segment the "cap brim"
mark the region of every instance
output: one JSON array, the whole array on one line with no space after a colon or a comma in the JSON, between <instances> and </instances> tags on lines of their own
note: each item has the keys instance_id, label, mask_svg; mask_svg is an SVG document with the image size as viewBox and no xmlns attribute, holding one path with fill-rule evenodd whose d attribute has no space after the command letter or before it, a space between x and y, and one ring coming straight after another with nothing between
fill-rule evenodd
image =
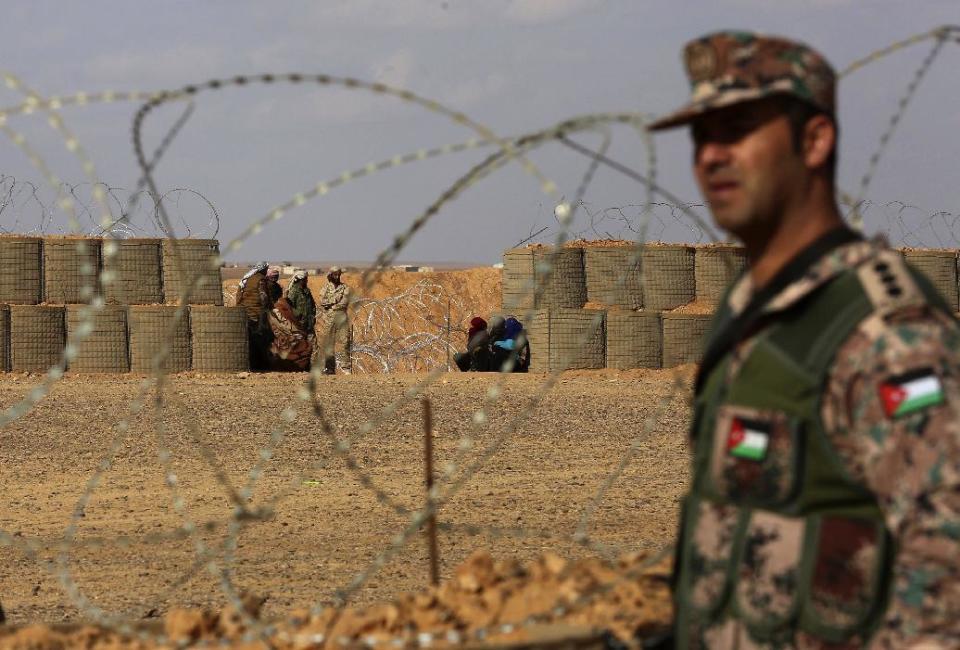
<instances>
[{"instance_id":1,"label":"cap brim","mask_svg":"<svg viewBox=\"0 0 960 650\"><path fill-rule=\"evenodd\" d=\"M726 90L690 103L671 113L650 123L647 127L650 131L664 130L688 124L696 118L710 112L738 104L752 101L785 92L779 89L772 91L768 89L750 88L748 89Z\"/></svg>"}]
</instances>

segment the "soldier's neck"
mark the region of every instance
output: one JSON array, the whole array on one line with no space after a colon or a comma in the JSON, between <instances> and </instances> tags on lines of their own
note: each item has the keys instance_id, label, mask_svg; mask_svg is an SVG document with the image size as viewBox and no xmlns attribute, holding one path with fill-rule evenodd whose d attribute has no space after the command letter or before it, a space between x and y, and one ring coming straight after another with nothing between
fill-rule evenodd
<instances>
[{"instance_id":1,"label":"soldier's neck","mask_svg":"<svg viewBox=\"0 0 960 650\"><path fill-rule=\"evenodd\" d=\"M814 206L807 206L783 215L772 232L757 241L746 241L748 256L750 260L750 274L754 289L761 288L771 281L790 261L825 234L844 226L844 222L834 202L830 201Z\"/></svg>"}]
</instances>

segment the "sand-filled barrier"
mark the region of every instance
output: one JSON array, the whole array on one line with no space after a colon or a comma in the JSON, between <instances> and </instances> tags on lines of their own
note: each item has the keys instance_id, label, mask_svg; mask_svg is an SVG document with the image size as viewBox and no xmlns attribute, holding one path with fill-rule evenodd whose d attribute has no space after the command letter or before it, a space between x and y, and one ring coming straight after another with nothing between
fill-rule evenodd
<instances>
[{"instance_id":1,"label":"sand-filled barrier","mask_svg":"<svg viewBox=\"0 0 960 650\"><path fill-rule=\"evenodd\" d=\"M643 308L643 288L641 258L641 253L636 247L628 246L584 247L584 265L588 302L633 309Z\"/></svg>"},{"instance_id":2,"label":"sand-filled barrier","mask_svg":"<svg viewBox=\"0 0 960 650\"><path fill-rule=\"evenodd\" d=\"M127 239L123 240L107 240L103 246L115 247L115 253L111 256L104 255L103 266L105 271L110 271L113 275L112 281L104 286L104 292L107 302L121 304L154 304L163 302L161 252L160 239Z\"/></svg>"},{"instance_id":3,"label":"sand-filled barrier","mask_svg":"<svg viewBox=\"0 0 960 650\"><path fill-rule=\"evenodd\" d=\"M603 368L605 364L605 312L601 310L583 309L565 309L561 308L536 312L535 316L524 323L530 343L531 364L529 369L534 372L549 372L558 370Z\"/></svg>"},{"instance_id":4,"label":"sand-filled barrier","mask_svg":"<svg viewBox=\"0 0 960 650\"><path fill-rule=\"evenodd\" d=\"M712 314L675 312L667 312L662 314L663 338L663 367L667 368L688 363L699 363L703 351L704 340L712 317Z\"/></svg>"},{"instance_id":5,"label":"sand-filled barrier","mask_svg":"<svg viewBox=\"0 0 960 650\"><path fill-rule=\"evenodd\" d=\"M0 371L9 371L11 368L10 355L10 309L8 305L0 304Z\"/></svg>"},{"instance_id":6,"label":"sand-filled barrier","mask_svg":"<svg viewBox=\"0 0 960 650\"><path fill-rule=\"evenodd\" d=\"M191 369L191 343L189 309L185 309L172 331L178 307L170 305L134 305L129 307L128 316L130 371L138 373L149 373L153 371L153 361L156 354L165 350L167 355L160 367L167 372L183 372Z\"/></svg>"},{"instance_id":7,"label":"sand-filled barrier","mask_svg":"<svg viewBox=\"0 0 960 650\"><path fill-rule=\"evenodd\" d=\"M23 304L37 304L43 300L42 245L42 240L38 237L30 237L10 235L0 236L0 303Z\"/></svg>"},{"instance_id":8,"label":"sand-filled barrier","mask_svg":"<svg viewBox=\"0 0 960 650\"><path fill-rule=\"evenodd\" d=\"M179 304L190 289L188 304L200 304L223 305L223 295L218 265L219 255L219 244L216 240L198 239L163 239L162 244L162 257L164 302L171 304Z\"/></svg>"},{"instance_id":9,"label":"sand-filled barrier","mask_svg":"<svg viewBox=\"0 0 960 650\"><path fill-rule=\"evenodd\" d=\"M108 373L121 373L129 371L127 339L127 311L124 306L106 305L92 316L92 329L82 342L78 342L76 355L68 362L68 369L75 372ZM82 305L67 305L66 310L66 324L68 337L74 335L91 316L89 309Z\"/></svg>"},{"instance_id":10,"label":"sand-filled barrier","mask_svg":"<svg viewBox=\"0 0 960 650\"><path fill-rule=\"evenodd\" d=\"M88 302L97 291L98 275L100 270L102 238L63 236L61 237L44 237L43 245L44 302L59 304L74 304Z\"/></svg>"},{"instance_id":11,"label":"sand-filled barrier","mask_svg":"<svg viewBox=\"0 0 960 650\"><path fill-rule=\"evenodd\" d=\"M246 311L241 307L229 307L201 305L195 305L190 308L192 363L193 370L200 372L229 372L249 370L249 350Z\"/></svg>"},{"instance_id":12,"label":"sand-filled barrier","mask_svg":"<svg viewBox=\"0 0 960 650\"><path fill-rule=\"evenodd\" d=\"M661 368L663 348L661 317L660 312L640 311L623 311L611 310L606 313L606 367L618 369L641 368Z\"/></svg>"},{"instance_id":13,"label":"sand-filled barrier","mask_svg":"<svg viewBox=\"0 0 960 650\"><path fill-rule=\"evenodd\" d=\"M540 246L507 250L503 255L502 305L504 309L543 308L580 308L587 302L587 293L583 259L584 254L582 248L561 248L554 256L552 247ZM537 283L543 283L541 295L534 301Z\"/></svg>"},{"instance_id":14,"label":"sand-filled barrier","mask_svg":"<svg viewBox=\"0 0 960 650\"><path fill-rule=\"evenodd\" d=\"M26 372L43 372L61 360L66 338L65 317L65 308L61 306L37 305L10 305L10 366L12 370Z\"/></svg>"},{"instance_id":15,"label":"sand-filled barrier","mask_svg":"<svg viewBox=\"0 0 960 650\"><path fill-rule=\"evenodd\" d=\"M725 290L742 271L748 265L745 250L742 246L717 244L699 246L695 247L695 276L696 298L697 302L716 307L722 297Z\"/></svg>"},{"instance_id":16,"label":"sand-filled barrier","mask_svg":"<svg viewBox=\"0 0 960 650\"><path fill-rule=\"evenodd\" d=\"M953 312L958 310L958 283L957 250L921 249L914 249L908 248L901 251L908 263L924 274L943 297Z\"/></svg>"},{"instance_id":17,"label":"sand-filled barrier","mask_svg":"<svg viewBox=\"0 0 960 650\"><path fill-rule=\"evenodd\" d=\"M668 310L689 302L695 298L694 249L688 244L648 244L643 247L642 257L643 299L645 308L651 310Z\"/></svg>"}]
</instances>

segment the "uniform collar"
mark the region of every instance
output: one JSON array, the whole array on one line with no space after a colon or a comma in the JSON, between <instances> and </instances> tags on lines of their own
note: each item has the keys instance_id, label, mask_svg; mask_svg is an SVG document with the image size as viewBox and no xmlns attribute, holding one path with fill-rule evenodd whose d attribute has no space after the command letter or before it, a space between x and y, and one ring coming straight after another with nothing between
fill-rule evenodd
<instances>
[{"instance_id":1,"label":"uniform collar","mask_svg":"<svg viewBox=\"0 0 960 650\"><path fill-rule=\"evenodd\" d=\"M887 246L881 238L870 240L858 239L839 245L817 259L773 295L765 304L761 313L774 313L787 309L824 284L846 270L857 266ZM756 294L749 271L738 279L729 293L727 304L734 318L741 314ZM796 259L805 254L801 252Z\"/></svg>"}]
</instances>

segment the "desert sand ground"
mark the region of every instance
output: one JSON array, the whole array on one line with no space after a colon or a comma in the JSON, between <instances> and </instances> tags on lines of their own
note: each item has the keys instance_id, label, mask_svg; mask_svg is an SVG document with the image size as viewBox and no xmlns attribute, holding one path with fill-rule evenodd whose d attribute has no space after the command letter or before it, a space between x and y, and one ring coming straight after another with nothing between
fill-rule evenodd
<instances>
[{"instance_id":1,"label":"desert sand ground","mask_svg":"<svg viewBox=\"0 0 960 650\"><path fill-rule=\"evenodd\" d=\"M131 418L115 457L78 522L77 540L106 539L106 546L76 546L65 559L82 595L107 612L135 619L153 617L180 606L219 607L225 600L216 578L195 565L194 542L189 540L143 540L144 536L167 533L180 525L158 454L168 447L185 509L193 522L224 521L233 507L214 470L200 451L202 444L232 484L243 486L283 409L294 405L298 414L268 461L250 499L253 508L293 486L269 521L249 523L239 536L234 577L238 587L266 597L265 615L279 615L297 606L328 602L410 522L380 501L332 451L332 442L296 395L304 374L245 374L237 375L178 375L164 389L166 405L159 417L152 404L136 417L128 414L142 377L67 375L31 413L0 430L0 531L46 545L62 535L86 484L106 454L121 417ZM434 407L437 468L451 461L465 435L475 438L465 460L472 461L518 416L520 427L440 511L440 522L521 528L526 535L469 534L460 528L440 533L441 572L443 579L476 548L489 548L494 555L526 561L549 549L571 559L592 553L569 540L583 512L605 480L636 441L635 454L597 508L587 527L590 538L619 552L658 549L672 539L688 464L685 438L692 368L664 371L586 371L566 373L536 407L529 407L546 376L530 374L504 377L501 395L482 428L471 419L498 375L446 373L427 392ZM415 509L423 493L421 404L414 400L355 442L351 450L361 471L395 503ZM10 623L75 621L83 617L44 562L57 559L48 547L36 559L0 545L0 595ZM358 433L360 425L421 380L423 375L326 376L317 387L323 404L340 437ZM428 573L424 540L416 535L400 554L370 578L356 596L356 603L372 602L424 586ZM0 406L10 406L37 384L38 376L0 375ZM226 536L222 526L200 537L215 548Z\"/></svg>"}]
</instances>

